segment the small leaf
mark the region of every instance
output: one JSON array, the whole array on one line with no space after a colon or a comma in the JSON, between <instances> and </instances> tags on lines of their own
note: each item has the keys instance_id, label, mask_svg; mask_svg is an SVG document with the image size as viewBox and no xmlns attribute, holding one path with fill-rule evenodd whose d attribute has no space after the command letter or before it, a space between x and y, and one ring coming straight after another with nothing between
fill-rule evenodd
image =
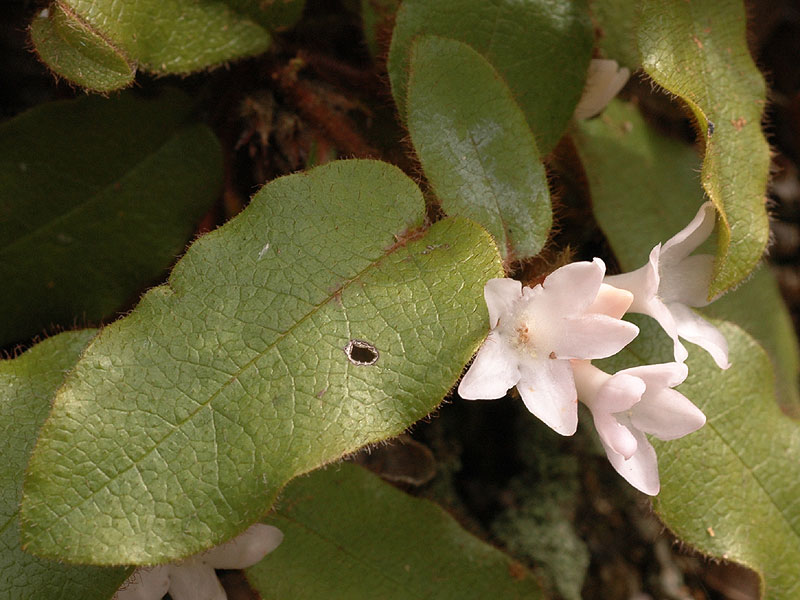
<instances>
[{"instance_id":1,"label":"small leaf","mask_svg":"<svg viewBox=\"0 0 800 600\"><path fill-rule=\"evenodd\" d=\"M164 270L183 249L197 222L217 197L222 175L221 149L211 130L188 119L192 106L186 96L170 90L155 99L141 99L126 93L112 100L92 97L41 105L0 126L0 281L4 281L0 289L0 346L25 339L56 323L69 327L76 319L96 321L112 315Z\"/></svg>"},{"instance_id":2,"label":"small leaf","mask_svg":"<svg viewBox=\"0 0 800 600\"><path fill-rule=\"evenodd\" d=\"M135 78L136 66L120 49L115 47L79 20L66 13L64 7L54 4L50 9L43 11L36 16L31 24L31 37L40 58L58 74L79 85L100 92L106 92L125 87L131 84Z\"/></svg>"},{"instance_id":3,"label":"small leaf","mask_svg":"<svg viewBox=\"0 0 800 600\"><path fill-rule=\"evenodd\" d=\"M483 295L484 280L503 275L497 250L485 230L466 220L446 219L419 233L425 209L420 189L396 168L376 161L340 161L270 182L255 197L247 209L229 223L195 242L175 267L167 285L150 290L130 315L101 330L59 392L28 469L23 504L23 540L30 551L44 556L100 564L156 563L182 558L233 537L262 516L287 481L375 441L393 436L433 410L452 386L486 334L487 317Z\"/></svg>"},{"instance_id":4,"label":"small leaf","mask_svg":"<svg viewBox=\"0 0 800 600\"><path fill-rule=\"evenodd\" d=\"M335 600L434 598L484 599L543 598L535 578L524 566L463 530L456 521L439 507L427 501L407 496L362 468L345 463L294 481L284 490L277 513L264 521L280 528L285 535L282 545L259 563L246 571L248 580L264 598L297 598Z\"/></svg>"},{"instance_id":5,"label":"small leaf","mask_svg":"<svg viewBox=\"0 0 800 600\"><path fill-rule=\"evenodd\" d=\"M50 600L108 600L127 577L126 569L106 569L82 566L69 566L37 558L22 551L19 545L18 507L22 494L23 473L38 432L50 409L50 400L64 379L64 373L74 365L96 330L86 330L64 333L44 341L13 360L0 361L0 456L4 457L0 465L0 572L4 573L0 581L0 597L9 600L23 600L43 598Z\"/></svg>"},{"instance_id":6,"label":"small leaf","mask_svg":"<svg viewBox=\"0 0 800 600\"><path fill-rule=\"evenodd\" d=\"M681 439L667 442L651 440L657 449L662 491L653 501L660 519L684 542L708 554L742 563L758 571L762 579L764 598L792 600L800 596L800 580L797 576L797 566L800 562L800 455L800 426L780 412L774 400L773 371L766 354L750 336L733 324L715 321L729 343L731 368L721 371L706 353L694 347L690 349L688 380L677 389L705 412L708 422L700 430ZM604 363L619 368L661 360L656 349L669 349L670 345L656 328L646 326L629 348Z\"/></svg>"},{"instance_id":7,"label":"small leaf","mask_svg":"<svg viewBox=\"0 0 800 600\"><path fill-rule=\"evenodd\" d=\"M697 173L700 161L691 147L660 135L647 124L634 106L614 100L600 118L580 123L575 141L586 171L595 215L624 271L631 271L646 263L651 249L659 242L664 242L681 229L693 218L702 201L702 191ZM777 387L781 404L791 411L800 410L800 394L796 384L800 370L800 353L791 320L774 279L767 268L761 268L749 281L699 312L733 321L754 336L768 351L778 374Z\"/></svg>"},{"instance_id":8,"label":"small leaf","mask_svg":"<svg viewBox=\"0 0 800 600\"><path fill-rule=\"evenodd\" d=\"M408 110L408 125L412 140L426 175L447 214L466 216L484 225L497 241L504 257L524 258L538 253L546 241L552 220L547 178L533 137L523 115L500 76L482 56L461 42L432 36L420 36L413 46L410 67Z\"/></svg>"},{"instance_id":9,"label":"small leaf","mask_svg":"<svg viewBox=\"0 0 800 600\"><path fill-rule=\"evenodd\" d=\"M646 0L642 5L638 41L644 69L659 85L683 99L692 110L706 148L701 180L704 188L721 215L721 226L710 297L726 291L745 279L759 261L766 246L768 231L765 197L770 162L768 145L761 131L761 117L765 103L765 84L748 51L745 27L747 21L742 0L721 0L713 2L687 2L683 0Z\"/></svg>"},{"instance_id":10,"label":"small leaf","mask_svg":"<svg viewBox=\"0 0 800 600\"><path fill-rule=\"evenodd\" d=\"M52 70L78 84L93 90L106 91L127 85L133 80L133 69L137 67L155 73L187 73L218 65L227 61L264 52L271 43L271 30L288 26L298 19L304 4L304 0L294 0L264 3L260 0L214 0L199 2L192 0L143 0L135 2L118 2L114 0L60 0L34 20L32 34L37 51Z\"/></svg>"},{"instance_id":11,"label":"small leaf","mask_svg":"<svg viewBox=\"0 0 800 600\"><path fill-rule=\"evenodd\" d=\"M398 12L388 60L388 68L394 99L404 120L407 116L409 65L412 42L420 34L431 34L458 40L467 44L486 58L504 80L519 103L542 154L548 154L561 137L581 96L591 55L593 36L586 3L582 0L531 0L524 2L511 0L405 0Z\"/></svg>"},{"instance_id":12,"label":"small leaf","mask_svg":"<svg viewBox=\"0 0 800 600\"><path fill-rule=\"evenodd\" d=\"M641 65L636 41L638 18L638 0L592 0L590 6L598 37L597 44L601 51L604 58L616 60L620 66L626 67L632 72L638 69Z\"/></svg>"}]
</instances>

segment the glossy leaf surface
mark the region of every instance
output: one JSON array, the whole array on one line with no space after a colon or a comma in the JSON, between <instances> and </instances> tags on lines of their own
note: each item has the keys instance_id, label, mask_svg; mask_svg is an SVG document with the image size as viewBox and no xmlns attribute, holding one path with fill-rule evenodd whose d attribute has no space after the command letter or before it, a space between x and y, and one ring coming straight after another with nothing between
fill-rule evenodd
<instances>
[{"instance_id":1,"label":"glossy leaf surface","mask_svg":"<svg viewBox=\"0 0 800 600\"><path fill-rule=\"evenodd\" d=\"M286 481L367 444L394 435L436 408L486 334L487 317L483 295L484 280L502 275L496 247L483 229L466 220L446 219L420 234L424 206L420 189L396 168L376 161L341 161L275 180L263 188L240 216L194 243L172 272L168 285L150 290L132 313L101 331L59 392L29 467L23 504L23 537L31 552L98 564L157 563L190 555L232 537L261 517Z\"/></svg>"},{"instance_id":2,"label":"glossy leaf surface","mask_svg":"<svg viewBox=\"0 0 800 600\"><path fill-rule=\"evenodd\" d=\"M524 258L538 254L546 241L552 220L547 178L533 137L523 115L508 88L490 64L469 46L458 41L431 36L419 37L412 50L408 105L408 125L412 141L427 178L447 214L466 216L484 225L497 241L505 257Z\"/></svg>"},{"instance_id":3,"label":"glossy leaf surface","mask_svg":"<svg viewBox=\"0 0 800 600\"><path fill-rule=\"evenodd\" d=\"M412 43L418 35L429 34L452 38L467 44L486 58L504 80L519 103L543 156L551 151L564 132L582 92L591 55L593 36L586 3L579 0L533 0L525 2L509 0L405 0L398 12L389 55L388 68L394 98L403 119L407 116L409 65Z\"/></svg>"},{"instance_id":4,"label":"glossy leaf surface","mask_svg":"<svg viewBox=\"0 0 800 600\"><path fill-rule=\"evenodd\" d=\"M171 90L147 100L127 93L113 99L90 97L42 105L0 125L0 282L0 314L0 346L39 334L52 325L72 326L75 322L96 321L111 316L162 273L182 250L199 221L217 197L222 177L222 158L218 141L208 127L191 121L191 103L183 94Z\"/></svg>"},{"instance_id":5,"label":"glossy leaf surface","mask_svg":"<svg viewBox=\"0 0 800 600\"><path fill-rule=\"evenodd\" d=\"M89 600L108 600L126 577L126 569L105 569L96 567L70 566L37 558L20 550L18 508L22 493L23 474L38 432L50 409L50 401L59 385L63 382L65 373L75 364L87 343L95 335L95 329L64 333L44 341L13 360L0 360L0 454L3 458L0 468L0 573L0 597L9 600L27 600L35 598L45 598L49 600L71 600L78 598Z\"/></svg>"},{"instance_id":6,"label":"glossy leaf surface","mask_svg":"<svg viewBox=\"0 0 800 600\"><path fill-rule=\"evenodd\" d=\"M247 570L247 578L264 598L367 600L378 598L386 600L429 597L471 599L534 599L543 597L535 578L524 566L463 530L455 520L439 507L427 501L410 497L360 467L345 463L296 480L286 488L277 511L264 521L280 528L285 535L283 544L258 564Z\"/></svg>"},{"instance_id":7,"label":"glossy leaf surface","mask_svg":"<svg viewBox=\"0 0 800 600\"><path fill-rule=\"evenodd\" d=\"M769 174L769 148L761 130L761 117L765 104L765 84L748 51L745 28L747 20L742 0L723 0L712 2L687 2L683 0L648 0L642 3L638 41L644 70L660 85L686 102L694 114L705 149L701 178L704 189L719 211L723 223L719 233L711 297L728 290L746 278L761 258L768 239L768 224L765 203L766 186Z\"/></svg>"}]
</instances>

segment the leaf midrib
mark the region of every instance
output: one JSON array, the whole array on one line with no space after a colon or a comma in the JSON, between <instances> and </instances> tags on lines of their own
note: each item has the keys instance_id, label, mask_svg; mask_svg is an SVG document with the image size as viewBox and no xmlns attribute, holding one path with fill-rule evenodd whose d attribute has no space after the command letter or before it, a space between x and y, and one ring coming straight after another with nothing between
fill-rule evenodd
<instances>
[{"instance_id":1,"label":"leaf midrib","mask_svg":"<svg viewBox=\"0 0 800 600\"><path fill-rule=\"evenodd\" d=\"M214 391L206 401L198 404L197 408L168 430L167 434L153 444L151 448L131 462L128 466L121 470L77 504L69 506L69 510L59 515L57 521L77 510L105 489L112 483L134 468L156 450L168 439L190 421L202 410L211 405L214 400L230 385L236 381L249 368L273 349L287 336L303 323L309 319L325 306L329 304L347 288L361 279L364 274L375 268L383 261L401 248L407 248L407 245L400 245L388 251L384 248L384 254L372 261L349 279L344 279L342 285L335 289L305 314L283 332L276 336L275 340L242 366ZM28 540L30 545L48 530L42 529L40 533ZM166 287L172 290L169 284L155 289ZM427 236L428 228L423 237ZM279 482L278 487L285 482Z\"/></svg>"}]
</instances>

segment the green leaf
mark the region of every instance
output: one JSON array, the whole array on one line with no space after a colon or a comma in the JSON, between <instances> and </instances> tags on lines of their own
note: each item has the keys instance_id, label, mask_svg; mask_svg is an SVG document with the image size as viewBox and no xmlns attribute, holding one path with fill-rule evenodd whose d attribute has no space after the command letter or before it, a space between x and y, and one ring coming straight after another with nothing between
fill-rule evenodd
<instances>
[{"instance_id":1,"label":"green leaf","mask_svg":"<svg viewBox=\"0 0 800 600\"><path fill-rule=\"evenodd\" d=\"M51 8L38 14L31 23L31 38L39 57L59 75L79 85L100 92L106 92L122 88L131 84L135 78L136 66L125 54L80 20L68 15L61 6L55 5Z\"/></svg>"},{"instance_id":2,"label":"green leaf","mask_svg":"<svg viewBox=\"0 0 800 600\"><path fill-rule=\"evenodd\" d=\"M705 351L691 347L689 361L689 379L677 389L705 412L708 422L702 429L679 440L664 442L652 440L658 454L662 487L654 505L659 517L681 540L705 553L742 563L758 571L762 579L765 598L792 600L800 596L800 580L797 576L797 566L800 562L800 448L800 426L780 412L774 400L773 371L767 356L754 339L731 323L715 322L729 342L731 367L726 371L719 370ZM654 348L669 350L670 345L650 324L630 346L619 355L606 361L618 368L663 359Z\"/></svg>"},{"instance_id":3,"label":"green leaf","mask_svg":"<svg viewBox=\"0 0 800 600\"><path fill-rule=\"evenodd\" d=\"M290 26L301 14L304 0L294 0L264 3L260 0L142 0L135 2L118 2L114 0L60 0L34 19L32 35L35 46L41 57L53 71L80 85L96 91L107 91L131 84L136 67L158 74L187 73L215 66L227 61L264 52L271 43L270 30Z\"/></svg>"},{"instance_id":4,"label":"green leaf","mask_svg":"<svg viewBox=\"0 0 800 600\"><path fill-rule=\"evenodd\" d=\"M430 34L454 39L466 43L486 58L504 80L519 103L543 155L548 154L561 137L581 96L591 55L593 35L586 2L582 0L531 0L524 2L513 0L405 0L398 12L388 60L388 68L394 98L403 119L407 118L409 63L413 39L419 35Z\"/></svg>"},{"instance_id":5,"label":"green leaf","mask_svg":"<svg viewBox=\"0 0 800 600\"><path fill-rule=\"evenodd\" d=\"M283 543L262 561L246 571L248 580L263 597L344 600L435 598L485 599L543 598L539 586L529 571L506 555L464 531L457 522L437 505L404 494L360 467L345 463L294 481L284 491L276 514L264 521L279 528L286 534Z\"/></svg>"},{"instance_id":6,"label":"green leaf","mask_svg":"<svg viewBox=\"0 0 800 600\"><path fill-rule=\"evenodd\" d=\"M642 5L638 41L644 70L660 85L686 102L693 112L706 147L701 179L704 189L720 212L722 225L718 239L718 246L710 297L730 289L747 277L761 258L768 239L768 224L765 206L765 196L769 170L769 148L759 126L765 103L765 84L748 51L745 27L747 21L742 0L723 0L712 2L688 2L684 0L646 0Z\"/></svg>"},{"instance_id":7,"label":"green leaf","mask_svg":"<svg viewBox=\"0 0 800 600\"><path fill-rule=\"evenodd\" d=\"M37 558L20 550L18 508L22 493L23 473L36 439L36 435L50 410L50 400L64 379L64 373L74 365L95 330L86 330L64 333L44 341L13 360L0 361L0 454L3 458L0 468L0 572L4 573L0 581L0 597L9 600L26 600L34 598L46 598L50 600L72 600L76 598L88 600L108 600L127 577L126 569L104 569L95 567L69 566Z\"/></svg>"},{"instance_id":8,"label":"green leaf","mask_svg":"<svg viewBox=\"0 0 800 600\"><path fill-rule=\"evenodd\" d=\"M436 408L486 334L487 316L482 291L486 279L503 275L496 247L483 229L466 220L447 219L420 233L425 208L419 188L396 168L380 161L339 161L271 182L258 193L246 210L226 225L195 242L174 269L167 285L149 291L131 315L105 328L90 346L56 397L53 413L44 428L26 476L22 535L30 551L45 556L99 564L157 563L184 557L229 539L262 516L286 481L367 444L395 435Z\"/></svg>"},{"instance_id":9,"label":"green leaf","mask_svg":"<svg viewBox=\"0 0 800 600\"><path fill-rule=\"evenodd\" d=\"M538 253L546 241L552 220L547 178L532 134L510 91L490 64L469 46L458 41L431 36L419 36L412 49L408 93L408 126L415 149L427 177L447 214L466 216L484 225L497 241L504 257L524 258Z\"/></svg>"},{"instance_id":10,"label":"green leaf","mask_svg":"<svg viewBox=\"0 0 800 600\"><path fill-rule=\"evenodd\" d=\"M143 99L127 93L112 100L92 97L41 105L0 126L0 282L0 314L0 346L27 338L54 324L69 326L77 320L99 321L124 307L147 284L162 274L184 247L195 226L217 196L222 176L221 147L208 127L190 121L191 102L182 94L169 90L157 98Z\"/></svg>"},{"instance_id":11,"label":"green leaf","mask_svg":"<svg viewBox=\"0 0 800 600\"><path fill-rule=\"evenodd\" d=\"M595 216L623 270L630 271L646 263L651 249L659 242L664 242L681 229L692 219L703 200L698 175L700 161L691 147L660 135L647 124L634 106L613 100L601 118L580 123L575 140L590 186ZM780 403L790 411L800 409L800 394L796 384L800 370L800 355L791 320L774 279L767 268L762 268L749 280L734 291L699 312L735 322L758 340L769 353L775 367Z\"/></svg>"},{"instance_id":12,"label":"green leaf","mask_svg":"<svg viewBox=\"0 0 800 600\"><path fill-rule=\"evenodd\" d=\"M613 59L617 61L619 65L629 68L631 72L637 70L641 65L636 39L637 35L638 13L639 0L592 0L590 6L598 37L597 44L601 51L604 58Z\"/></svg>"}]
</instances>

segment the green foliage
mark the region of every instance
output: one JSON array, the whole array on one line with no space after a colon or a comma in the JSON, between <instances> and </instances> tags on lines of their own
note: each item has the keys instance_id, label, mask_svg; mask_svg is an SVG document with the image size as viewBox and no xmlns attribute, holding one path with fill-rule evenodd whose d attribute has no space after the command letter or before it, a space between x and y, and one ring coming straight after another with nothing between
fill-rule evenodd
<instances>
[{"instance_id":1,"label":"green foliage","mask_svg":"<svg viewBox=\"0 0 800 600\"><path fill-rule=\"evenodd\" d=\"M350 464L342 464L293 481L285 490L276 513L265 521L280 528L285 534L283 545L247 571L248 579L263 597L296 598L320 598L349 600L372 599L398 600L412 597L534 599L544 597L530 571L499 551L465 532L456 521L439 507L427 501L409 497L363 469Z\"/></svg>"},{"instance_id":2,"label":"green foliage","mask_svg":"<svg viewBox=\"0 0 800 600\"><path fill-rule=\"evenodd\" d=\"M769 148L761 130L761 117L765 103L765 84L749 53L746 40L744 7L741 0L722 0L714 2L687 2L683 0L646 0L642 5L638 42L644 70L660 85L686 102L693 112L705 149L701 179L704 189L719 211L721 220L714 277L710 291L710 298L730 289L747 277L760 259L767 243L768 231L765 197L769 168Z\"/></svg>"},{"instance_id":3,"label":"green foliage","mask_svg":"<svg viewBox=\"0 0 800 600\"><path fill-rule=\"evenodd\" d=\"M117 2L113 0L64 0L56 3L35 18L32 27L32 37L38 54L54 72L88 89L104 92L130 85L138 68L158 74L187 73L218 65L226 61L263 52L270 46L270 31L291 25L300 17L304 0L294 0L264 3L259 0L212 0L200 3L192 0L152 0L132 2Z\"/></svg>"},{"instance_id":4,"label":"green foliage","mask_svg":"<svg viewBox=\"0 0 800 600\"><path fill-rule=\"evenodd\" d=\"M150 100L125 93L114 100L90 97L41 105L0 126L0 281L4 281L0 291L0 346L38 334L53 324L71 326L76 318L96 321L113 315L166 269L184 247L195 226L217 196L223 174L220 144L208 127L191 121L192 102L182 94L169 90Z\"/></svg>"},{"instance_id":5,"label":"green foliage","mask_svg":"<svg viewBox=\"0 0 800 600\"><path fill-rule=\"evenodd\" d=\"M127 576L126 569L104 569L95 567L71 566L40 559L22 551L19 545L18 505L22 494L23 472L33 446L36 434L49 412L51 398L64 379L64 373L74 365L87 343L95 334L95 329L64 333L45 341L13 360L0 361L0 454L3 458L0 468L0 572L4 573L0 581L0 596L7 600L25 600L35 598L46 598L50 600L72 600L79 597L88 600L108 600Z\"/></svg>"},{"instance_id":6,"label":"green foliage","mask_svg":"<svg viewBox=\"0 0 800 600\"><path fill-rule=\"evenodd\" d=\"M547 179L533 135L506 85L488 62L469 46L458 41L430 36L420 36L412 48L408 89L408 125L412 141L426 175L447 214L467 216L484 225L498 242L504 257L524 258L537 254L544 246L552 220Z\"/></svg>"},{"instance_id":7,"label":"green foliage","mask_svg":"<svg viewBox=\"0 0 800 600\"><path fill-rule=\"evenodd\" d=\"M420 233L424 204L418 187L394 167L375 161L341 161L273 181L256 196L246 210L223 227L195 242L176 266L167 285L150 290L131 314L109 326L94 340L58 394L28 469L23 504L23 539L32 553L95 564L155 563L185 557L231 537L261 517L285 482L368 444L397 434L435 408L486 334L487 315L483 299L484 280L502 275L497 249L483 229L465 220L447 219Z\"/></svg>"},{"instance_id":8,"label":"green foliage","mask_svg":"<svg viewBox=\"0 0 800 600\"><path fill-rule=\"evenodd\" d=\"M616 60L620 66L628 67L632 72L641 66L637 43L638 8L640 3L636 0L592 0L590 7L593 19L595 23L598 37L597 44L601 51L604 58Z\"/></svg>"},{"instance_id":9,"label":"green foliage","mask_svg":"<svg viewBox=\"0 0 800 600\"><path fill-rule=\"evenodd\" d=\"M797 577L797 565L800 561L800 509L796 500L800 492L800 426L781 413L774 400L773 371L767 356L756 341L732 323L717 322L729 343L731 368L721 371L706 353L694 347L690 348L689 377L678 389L705 413L708 421L702 429L682 439L668 442L652 441L658 454L661 477L661 492L653 503L659 517L681 540L705 553L743 563L758 571L763 580L764 597L789 600L798 597L800 582ZM670 350L661 333L644 322L640 336L620 354L604 361L606 367L620 368L664 360L663 348Z\"/></svg>"},{"instance_id":10,"label":"green foliage","mask_svg":"<svg viewBox=\"0 0 800 600\"><path fill-rule=\"evenodd\" d=\"M649 252L655 244L666 241L689 222L702 202L702 191L697 174L700 162L692 149L678 142L661 136L645 122L635 107L618 101L609 105L602 118L582 123L575 140L586 171L596 217L623 269L628 272L646 263ZM737 290L699 312L734 321L756 338L769 353L775 367L780 402L795 411L800 402L796 381L800 372L800 356L790 317L773 278L767 269L762 268ZM629 190L648 190L642 194L632 194Z\"/></svg>"},{"instance_id":11,"label":"green foliage","mask_svg":"<svg viewBox=\"0 0 800 600\"><path fill-rule=\"evenodd\" d=\"M412 42L418 35L431 34L458 40L470 46L489 62L508 86L521 108L536 139L540 151L544 156L551 151L562 135L582 93L592 49L592 30L585 1L579 0L533 0L522 3L512 0L405 0L398 12L389 55L388 68L394 98L402 118L407 119L408 81Z\"/></svg>"}]
</instances>

